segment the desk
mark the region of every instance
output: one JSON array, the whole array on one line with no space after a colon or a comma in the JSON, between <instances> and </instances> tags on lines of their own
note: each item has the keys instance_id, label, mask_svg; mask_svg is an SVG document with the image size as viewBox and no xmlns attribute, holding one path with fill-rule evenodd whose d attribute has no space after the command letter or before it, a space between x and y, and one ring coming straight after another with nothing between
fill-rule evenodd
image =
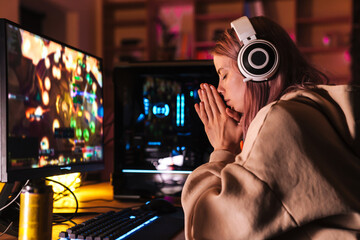
<instances>
[{"instance_id":1,"label":"desk","mask_svg":"<svg viewBox=\"0 0 360 240\"><path fill-rule=\"evenodd\" d=\"M130 202L118 201L113 199L113 194L112 185L108 182L103 182L101 183L86 183L75 191L79 204L78 216L73 219L73 222L80 223L97 215L112 210L116 211L120 208L134 207L143 204L140 202ZM54 213L71 213L75 211L76 204L72 195L69 195L55 202L54 203ZM54 225L52 231L52 239L54 240L58 239L59 233L74 225L71 223L67 222L64 224L58 225ZM174 237L174 240L181 240L185 239L183 230L178 235ZM14 240L18 238L9 235L5 235L0 239L9 240Z\"/></svg>"}]
</instances>

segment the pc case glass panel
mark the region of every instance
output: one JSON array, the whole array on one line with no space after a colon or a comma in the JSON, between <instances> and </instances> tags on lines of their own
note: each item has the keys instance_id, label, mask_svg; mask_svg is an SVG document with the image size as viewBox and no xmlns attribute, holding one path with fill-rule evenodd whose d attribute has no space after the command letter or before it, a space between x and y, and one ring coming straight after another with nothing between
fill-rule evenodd
<instances>
[{"instance_id":1,"label":"pc case glass panel","mask_svg":"<svg viewBox=\"0 0 360 240\"><path fill-rule=\"evenodd\" d=\"M208 161L212 148L207 138L202 124L194 109L194 103L199 102L198 91L201 82L209 82L216 85L217 81L217 76L212 62L207 62L203 65L195 66L200 62L175 62L163 63L153 62L132 64L128 67L122 67L119 71L115 71L116 98L117 100L115 125L117 124L115 135L115 171L113 177L115 195L120 197L124 196L133 197L139 195L144 197L178 195L181 191L187 177L195 168Z\"/></svg>"}]
</instances>

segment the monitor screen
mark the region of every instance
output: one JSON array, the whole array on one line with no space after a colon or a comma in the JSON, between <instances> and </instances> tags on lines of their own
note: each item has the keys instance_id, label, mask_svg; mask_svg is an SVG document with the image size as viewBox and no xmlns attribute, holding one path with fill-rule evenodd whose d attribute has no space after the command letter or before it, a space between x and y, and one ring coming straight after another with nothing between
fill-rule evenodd
<instances>
[{"instance_id":1,"label":"monitor screen","mask_svg":"<svg viewBox=\"0 0 360 240\"><path fill-rule=\"evenodd\" d=\"M113 175L114 191L114 196L119 198L134 197L144 198L179 195L187 177L196 167L208 161L212 148L205 134L203 125L195 112L194 105L199 99L197 91L201 82L217 83L218 78L212 61L194 61L152 62L143 62L121 65L114 70L115 96L115 147L115 170Z\"/></svg>"},{"instance_id":2,"label":"monitor screen","mask_svg":"<svg viewBox=\"0 0 360 240\"><path fill-rule=\"evenodd\" d=\"M102 63L101 59L60 42L31 32L24 29L20 26L6 20L1 20L0 31L1 64L0 68L1 86L1 153L1 178L2 182L30 179L78 171L89 171L103 168L103 118L104 114L103 103L103 84Z\"/></svg>"}]
</instances>

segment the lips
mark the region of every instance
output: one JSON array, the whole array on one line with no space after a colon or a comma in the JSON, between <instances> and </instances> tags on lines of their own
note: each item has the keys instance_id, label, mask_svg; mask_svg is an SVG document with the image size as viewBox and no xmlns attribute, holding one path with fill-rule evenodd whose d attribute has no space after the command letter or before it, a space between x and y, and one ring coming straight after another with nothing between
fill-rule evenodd
<instances>
[{"instance_id":1,"label":"lips","mask_svg":"<svg viewBox=\"0 0 360 240\"><path fill-rule=\"evenodd\" d=\"M224 99L226 105L229 106L229 101L231 100L227 99Z\"/></svg>"}]
</instances>

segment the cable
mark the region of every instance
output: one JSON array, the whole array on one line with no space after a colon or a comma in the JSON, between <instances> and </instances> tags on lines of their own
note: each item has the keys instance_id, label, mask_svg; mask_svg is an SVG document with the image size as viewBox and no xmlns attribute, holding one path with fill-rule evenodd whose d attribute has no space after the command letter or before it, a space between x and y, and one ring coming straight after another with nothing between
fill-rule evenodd
<instances>
[{"instance_id":1,"label":"cable","mask_svg":"<svg viewBox=\"0 0 360 240\"><path fill-rule=\"evenodd\" d=\"M76 196L73 191L69 190L71 189L69 188L65 185L60 182L58 182L58 181L47 178L45 178L45 180L50 181L51 181L60 185L67 189L73 196L76 203L76 207L75 211L71 217L66 220L62 221L57 221L57 223L60 223L65 222L69 220L72 220L77 214L79 208L78 203L77 197Z\"/></svg>"},{"instance_id":2,"label":"cable","mask_svg":"<svg viewBox=\"0 0 360 240\"><path fill-rule=\"evenodd\" d=\"M69 196L69 194L64 192L68 191L67 190L66 188L65 190L59 193L55 193L54 191L55 196L54 197L54 202L58 201L65 197Z\"/></svg>"},{"instance_id":3,"label":"cable","mask_svg":"<svg viewBox=\"0 0 360 240\"><path fill-rule=\"evenodd\" d=\"M67 220L64 222L68 221L75 225L77 225L74 221L61 215L57 214L53 214L53 216ZM61 222L55 221L55 224L59 224L63 222Z\"/></svg>"},{"instance_id":4,"label":"cable","mask_svg":"<svg viewBox=\"0 0 360 240\"><path fill-rule=\"evenodd\" d=\"M0 237L4 235L10 228L13 224L13 220L7 227L4 231L5 232L0 233Z\"/></svg>"},{"instance_id":5,"label":"cable","mask_svg":"<svg viewBox=\"0 0 360 240\"><path fill-rule=\"evenodd\" d=\"M15 197L16 198L14 198L7 204L1 208L0 209L0 213L2 211L10 205L20 196L21 192L21 189L19 192ZM29 180L27 180L23 187L27 185L29 182Z\"/></svg>"}]
</instances>

